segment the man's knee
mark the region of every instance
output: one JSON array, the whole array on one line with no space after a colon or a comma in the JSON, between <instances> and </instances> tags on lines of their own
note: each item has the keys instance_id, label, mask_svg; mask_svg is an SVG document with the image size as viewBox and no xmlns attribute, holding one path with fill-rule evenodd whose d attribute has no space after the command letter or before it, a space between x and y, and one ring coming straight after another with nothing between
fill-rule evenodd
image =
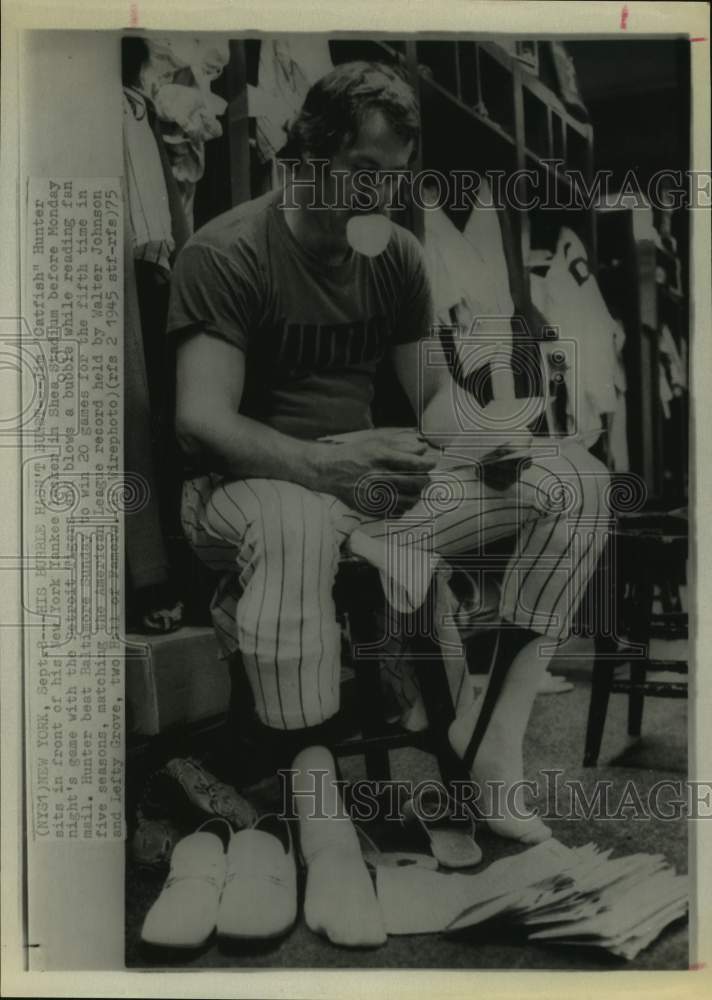
<instances>
[{"instance_id":1,"label":"man's knee","mask_svg":"<svg viewBox=\"0 0 712 1000\"><path fill-rule=\"evenodd\" d=\"M337 548L336 534L323 501L317 494L297 484L279 480L250 480L245 482L238 481L224 485L225 502L223 506L229 512L232 504L234 516L239 519L242 537L249 549L253 560L271 556L275 556L275 564L287 565L295 560L313 559L316 550L335 555ZM224 524L224 511L220 510L214 519L217 528L222 516Z\"/></svg>"},{"instance_id":2,"label":"man's knee","mask_svg":"<svg viewBox=\"0 0 712 1000\"><path fill-rule=\"evenodd\" d=\"M608 512L610 475L605 465L581 445L564 445L557 455L542 460L540 464L545 467L546 473L539 482L540 500L544 500L552 513L566 513L568 517L606 519Z\"/></svg>"},{"instance_id":3,"label":"man's knee","mask_svg":"<svg viewBox=\"0 0 712 1000\"><path fill-rule=\"evenodd\" d=\"M583 447L579 447L569 458L582 483L581 492L581 510L586 515L606 518L609 512L610 488L611 479L610 472L602 462Z\"/></svg>"}]
</instances>

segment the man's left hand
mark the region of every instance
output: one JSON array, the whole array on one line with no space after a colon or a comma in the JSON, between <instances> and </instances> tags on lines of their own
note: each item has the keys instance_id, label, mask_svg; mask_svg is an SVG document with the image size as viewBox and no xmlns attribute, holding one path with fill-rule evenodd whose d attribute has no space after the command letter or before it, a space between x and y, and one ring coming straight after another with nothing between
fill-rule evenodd
<instances>
[{"instance_id":1,"label":"man's left hand","mask_svg":"<svg viewBox=\"0 0 712 1000\"><path fill-rule=\"evenodd\" d=\"M484 456L481 466L481 479L490 488L502 492L510 488L518 479L522 470L531 466L533 460L529 457L522 457L519 450L502 446ZM517 456L507 460L507 455Z\"/></svg>"}]
</instances>

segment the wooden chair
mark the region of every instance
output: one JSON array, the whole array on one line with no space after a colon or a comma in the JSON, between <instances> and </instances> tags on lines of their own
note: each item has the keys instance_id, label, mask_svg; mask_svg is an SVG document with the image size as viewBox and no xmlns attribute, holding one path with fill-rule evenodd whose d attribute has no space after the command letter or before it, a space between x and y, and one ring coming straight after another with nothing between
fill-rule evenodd
<instances>
[{"instance_id":1,"label":"wooden chair","mask_svg":"<svg viewBox=\"0 0 712 1000\"><path fill-rule=\"evenodd\" d=\"M408 638L408 654L415 666L426 712L427 728L419 732L408 731L397 722L389 721L388 703L383 686L379 650L382 644L385 597L377 570L360 559L348 558L341 561L335 584L335 597L338 614L347 622L345 643L349 666L353 672L355 731L344 732L343 719L318 731L314 737L327 743L336 757L364 756L367 777L373 781L388 781L391 775L389 752L409 745L433 754L437 761L443 783L469 780L470 767L485 730L480 731L462 759L450 747L448 729L456 714L439 645L432 631L434 590L433 586L420 609L404 622L403 629ZM260 753L260 732L264 737L265 729L255 722L252 696L239 657L230 664L233 689L228 726L243 742L242 754ZM487 718L504 678L504 671L490 679L488 704L483 708L483 718ZM496 627L490 603L480 611L482 633Z\"/></svg>"},{"instance_id":2,"label":"wooden chair","mask_svg":"<svg viewBox=\"0 0 712 1000\"><path fill-rule=\"evenodd\" d=\"M650 654L651 639L688 639L688 615L680 599L680 587L685 580L685 564L688 552L688 524L686 514L646 511L633 514L618 514L607 556L609 568L614 559L613 589L615 594L615 633L595 636L595 656L584 753L584 766L595 766L599 756L609 698L612 693L628 694L628 734L633 737L641 736L644 697L687 697L687 683L683 681L657 680L648 676L662 671L685 675L689 669L687 660L653 658ZM627 678L618 674L625 665L630 670Z\"/></svg>"}]
</instances>

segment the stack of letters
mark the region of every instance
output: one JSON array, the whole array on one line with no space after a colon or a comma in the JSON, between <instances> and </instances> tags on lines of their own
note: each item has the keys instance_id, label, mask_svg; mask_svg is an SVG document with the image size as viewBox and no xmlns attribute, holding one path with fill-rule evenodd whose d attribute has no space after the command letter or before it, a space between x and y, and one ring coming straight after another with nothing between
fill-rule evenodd
<instances>
[{"instance_id":1,"label":"stack of letters","mask_svg":"<svg viewBox=\"0 0 712 1000\"><path fill-rule=\"evenodd\" d=\"M377 867L377 889L389 934L403 934L461 930L494 918L525 928L530 939L564 945L600 947L629 960L654 940L666 925L686 914L688 902L687 877L677 875L661 855L636 854L615 859L592 844L571 849L552 839L514 856L499 860L477 875L434 872L414 867Z\"/></svg>"}]
</instances>

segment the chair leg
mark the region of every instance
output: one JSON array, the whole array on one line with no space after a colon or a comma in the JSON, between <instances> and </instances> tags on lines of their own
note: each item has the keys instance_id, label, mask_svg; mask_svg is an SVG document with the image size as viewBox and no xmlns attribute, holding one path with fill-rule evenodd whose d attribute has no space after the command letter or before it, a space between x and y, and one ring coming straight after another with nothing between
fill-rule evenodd
<instances>
[{"instance_id":1,"label":"chair leg","mask_svg":"<svg viewBox=\"0 0 712 1000\"><path fill-rule=\"evenodd\" d=\"M480 711L471 737L463 758L464 764L469 774L472 767L474 760L486 734L487 728L500 695L507 675L511 666L511 661L501 659L499 655L495 653Z\"/></svg>"},{"instance_id":2,"label":"chair leg","mask_svg":"<svg viewBox=\"0 0 712 1000\"><path fill-rule=\"evenodd\" d=\"M250 738L254 725L254 699L241 656L237 652L227 661L230 679L230 699L224 732L225 750L235 767L237 773L243 770L254 748L251 744Z\"/></svg>"},{"instance_id":3,"label":"chair leg","mask_svg":"<svg viewBox=\"0 0 712 1000\"><path fill-rule=\"evenodd\" d=\"M600 751L615 665L614 661L604 660L594 661L591 688L583 764L584 767L596 766Z\"/></svg>"},{"instance_id":4,"label":"chair leg","mask_svg":"<svg viewBox=\"0 0 712 1000\"><path fill-rule=\"evenodd\" d=\"M469 781L469 774L461 759L453 750L449 741L449 727L454 718L454 708L451 697L443 660L437 643L428 658L417 661L417 675L424 702L431 748L436 758L443 783L446 787L457 781ZM421 655L426 653L422 640L419 644Z\"/></svg>"},{"instance_id":5,"label":"chair leg","mask_svg":"<svg viewBox=\"0 0 712 1000\"><path fill-rule=\"evenodd\" d=\"M447 788L454 782L470 781L469 772L464 762L452 749L449 739L449 728L456 715L440 645L428 623L434 622L433 609L434 592L432 586L421 612L424 616L425 627L417 631L412 642L412 651L415 656L416 670L421 691L427 720L431 748L437 760L443 783Z\"/></svg>"},{"instance_id":6,"label":"chair leg","mask_svg":"<svg viewBox=\"0 0 712 1000\"><path fill-rule=\"evenodd\" d=\"M644 701L644 693L640 685L644 684L646 679L646 666L632 663L630 669L630 677L631 687L629 692L628 709L628 735L634 737L641 737L642 720Z\"/></svg>"},{"instance_id":7,"label":"chair leg","mask_svg":"<svg viewBox=\"0 0 712 1000\"><path fill-rule=\"evenodd\" d=\"M359 719L362 735L366 739L383 734L387 727L384 711L382 687L380 673L380 664L378 660L363 660L358 663L355 650L358 645L366 645L380 639L373 614L366 611L355 610L349 613L349 625L353 659L356 666L355 679ZM391 775L388 749L367 746L364 752L367 779L374 782L390 782Z\"/></svg>"},{"instance_id":8,"label":"chair leg","mask_svg":"<svg viewBox=\"0 0 712 1000\"><path fill-rule=\"evenodd\" d=\"M644 646L646 650L646 658L649 652L650 631L654 596L654 588L650 578L636 580L633 608L633 619L631 631L631 640ZM628 735L636 738L641 736L644 695L642 686L646 678L646 662L631 661L630 670L630 684L628 707Z\"/></svg>"},{"instance_id":9,"label":"chair leg","mask_svg":"<svg viewBox=\"0 0 712 1000\"><path fill-rule=\"evenodd\" d=\"M367 738L381 733L385 725L382 708L383 696L380 678L380 666L378 662L361 665L356 674L357 693L363 736ZM364 755L367 778L373 782L388 782L391 777L389 751L382 748L367 748Z\"/></svg>"}]
</instances>

